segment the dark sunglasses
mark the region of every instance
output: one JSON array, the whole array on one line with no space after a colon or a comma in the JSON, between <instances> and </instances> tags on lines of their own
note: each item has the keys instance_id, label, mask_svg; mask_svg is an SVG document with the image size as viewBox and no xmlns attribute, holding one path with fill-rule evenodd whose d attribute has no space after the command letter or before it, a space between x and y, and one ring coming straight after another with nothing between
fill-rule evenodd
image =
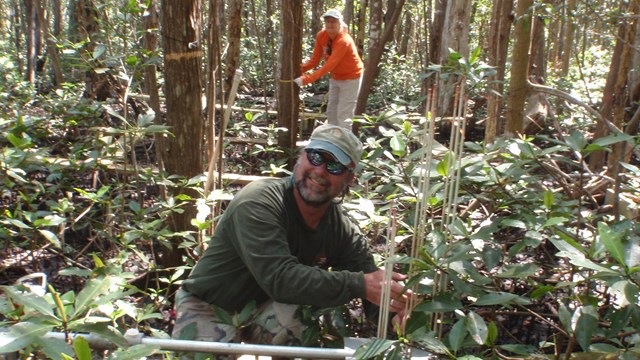
<instances>
[{"instance_id":1,"label":"dark sunglasses","mask_svg":"<svg viewBox=\"0 0 640 360\"><path fill-rule=\"evenodd\" d=\"M331 55L332 53L332 39L329 39L327 45L328 49L327 50L327 55Z\"/></svg>"},{"instance_id":2,"label":"dark sunglasses","mask_svg":"<svg viewBox=\"0 0 640 360\"><path fill-rule=\"evenodd\" d=\"M353 171L348 167L335 160L332 160L325 157L321 151L313 149L305 149L307 156L307 160L314 166L321 166L322 164L326 164L326 171L333 175L340 175L347 171Z\"/></svg>"}]
</instances>

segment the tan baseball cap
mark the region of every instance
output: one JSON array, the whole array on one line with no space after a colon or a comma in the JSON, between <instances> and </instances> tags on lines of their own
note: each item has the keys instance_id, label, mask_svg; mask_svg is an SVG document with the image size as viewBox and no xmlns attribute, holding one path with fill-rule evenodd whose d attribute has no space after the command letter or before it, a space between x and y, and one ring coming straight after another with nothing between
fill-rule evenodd
<instances>
[{"instance_id":1,"label":"tan baseball cap","mask_svg":"<svg viewBox=\"0 0 640 360\"><path fill-rule=\"evenodd\" d=\"M342 16L339 10L335 9L331 9L329 10L323 14L322 18L325 19L323 18L329 17L337 19L342 21Z\"/></svg>"},{"instance_id":2,"label":"tan baseball cap","mask_svg":"<svg viewBox=\"0 0 640 360\"><path fill-rule=\"evenodd\" d=\"M308 149L315 149L328 152L343 165L347 166L351 164L357 165L360 160L363 150L363 146L359 139L349 130L343 127L329 124L318 126L312 133L309 142L305 148Z\"/></svg>"}]
</instances>

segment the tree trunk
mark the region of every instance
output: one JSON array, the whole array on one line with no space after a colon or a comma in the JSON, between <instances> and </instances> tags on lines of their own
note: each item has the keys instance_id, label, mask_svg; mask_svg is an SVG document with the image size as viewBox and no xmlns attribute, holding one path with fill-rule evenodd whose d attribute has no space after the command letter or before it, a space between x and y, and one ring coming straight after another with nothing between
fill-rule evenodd
<instances>
[{"instance_id":1,"label":"tree trunk","mask_svg":"<svg viewBox=\"0 0 640 360\"><path fill-rule=\"evenodd\" d=\"M352 24L352 20L354 19L354 0L345 0L345 4L343 14L344 21L347 25L349 28Z\"/></svg>"},{"instance_id":2,"label":"tree trunk","mask_svg":"<svg viewBox=\"0 0 640 360\"><path fill-rule=\"evenodd\" d=\"M149 105L155 114L154 123L160 125L164 123L161 112L160 101L157 79L157 72L156 65L149 64L144 67L144 81L142 85L144 91L150 98ZM150 0L147 9L148 14L144 19L145 34L143 36L143 46L146 52L152 56L157 53L157 37L156 30L159 26L158 14L157 13L156 4L154 0ZM154 135L157 164L159 170L164 171L165 169L163 156L164 152L164 136L160 135ZM161 195L163 199L167 199L163 188ZM148 57L146 60L150 60Z\"/></svg>"},{"instance_id":3,"label":"tree trunk","mask_svg":"<svg viewBox=\"0 0 640 360\"><path fill-rule=\"evenodd\" d=\"M312 2L311 23L311 27L310 25L312 39L315 39L315 35L323 28L323 22L322 15L325 11L324 0L315 0Z\"/></svg>"},{"instance_id":4,"label":"tree trunk","mask_svg":"<svg viewBox=\"0 0 640 360\"><path fill-rule=\"evenodd\" d=\"M354 41L358 50L359 54L363 57L362 55L364 51L365 34L366 24L366 13L368 6L368 0L360 0L360 4L357 19L357 33L355 34Z\"/></svg>"},{"instance_id":5,"label":"tree trunk","mask_svg":"<svg viewBox=\"0 0 640 360\"><path fill-rule=\"evenodd\" d=\"M564 78L569 72L570 61L574 53L574 48L573 43L576 30L576 26L574 22L574 14L576 7L577 0L568 0L566 12L567 15L564 24L562 32L563 36L560 41L562 45L560 56L561 61L559 70L560 78Z\"/></svg>"},{"instance_id":6,"label":"tree trunk","mask_svg":"<svg viewBox=\"0 0 640 360\"><path fill-rule=\"evenodd\" d=\"M39 36L38 19L37 13L39 6L39 0L24 0L24 12L27 28L26 35L27 65L25 77L25 81L27 81L35 86L37 59L38 61L38 45L37 45Z\"/></svg>"},{"instance_id":7,"label":"tree trunk","mask_svg":"<svg viewBox=\"0 0 640 360\"><path fill-rule=\"evenodd\" d=\"M202 173L202 146L203 132L201 96L201 59L203 55L201 48L201 4L199 0L163 0L161 4L165 78L165 90L167 122L174 136L168 138L166 145L165 162L167 172L189 178ZM170 226L174 232L195 230L191 223L196 214L195 202L187 202L183 208L184 213L172 213ZM178 248L179 241L173 241L173 249L164 252L161 261L164 268L172 268L183 264L182 256L185 250ZM173 188L173 195L186 194L196 199L198 195L194 190L187 188L181 189Z\"/></svg>"},{"instance_id":8,"label":"tree trunk","mask_svg":"<svg viewBox=\"0 0 640 360\"><path fill-rule=\"evenodd\" d=\"M53 26L52 33L57 39L62 32L62 19L63 21L62 14L61 1L59 0L53 0L52 2L53 22Z\"/></svg>"},{"instance_id":9,"label":"tree trunk","mask_svg":"<svg viewBox=\"0 0 640 360\"><path fill-rule=\"evenodd\" d=\"M434 64L440 64L442 40L443 36L445 19L446 15L447 1L443 0L435 0L435 5L431 22L429 25L428 43L429 47L427 57L427 66ZM426 96L430 90L437 91L437 76L433 75L425 78L422 85L422 95ZM432 94L433 98L437 98L437 93L436 94Z\"/></svg>"},{"instance_id":10,"label":"tree trunk","mask_svg":"<svg viewBox=\"0 0 640 360\"><path fill-rule=\"evenodd\" d=\"M226 6L225 1L227 0L218 0L216 1L217 5L217 12L218 16L216 19L218 30L217 34L226 34L227 25L226 21L227 17L226 12Z\"/></svg>"},{"instance_id":11,"label":"tree trunk","mask_svg":"<svg viewBox=\"0 0 640 360\"><path fill-rule=\"evenodd\" d=\"M409 53L409 44L410 40L413 35L414 31L414 22L413 15L411 11L405 11L405 18L404 25L399 33L398 49L397 52L400 57L404 57L406 59Z\"/></svg>"},{"instance_id":12,"label":"tree trunk","mask_svg":"<svg viewBox=\"0 0 640 360\"><path fill-rule=\"evenodd\" d=\"M281 6L282 46L280 50L280 63L281 65L278 98L278 126L288 129L288 133L279 133L278 144L283 149L288 149L291 156L289 160L289 166L292 170L296 153L296 147L298 126L297 125L299 110L299 89L292 80L300 75L300 65L302 61L302 52L303 12L304 0L281 0Z\"/></svg>"},{"instance_id":13,"label":"tree trunk","mask_svg":"<svg viewBox=\"0 0 640 360\"><path fill-rule=\"evenodd\" d=\"M11 0L11 5L14 10L11 15L10 20L10 25L13 30L12 35L12 40L15 51L15 57L17 64L17 69L20 74L24 70L23 57L19 55L22 54L23 49L22 48L23 46L21 41L23 33L24 27L20 24L23 24L22 18L23 14L22 8L19 0Z\"/></svg>"},{"instance_id":14,"label":"tree trunk","mask_svg":"<svg viewBox=\"0 0 640 360\"><path fill-rule=\"evenodd\" d=\"M529 63L529 55L531 20L530 10L533 5L533 0L521 0L517 2L516 19L514 34L514 43L512 51L511 71L510 88L507 103L507 120L505 132L506 136L512 136L523 131L523 127L524 107L528 91L527 83Z\"/></svg>"},{"instance_id":15,"label":"tree trunk","mask_svg":"<svg viewBox=\"0 0 640 360\"><path fill-rule=\"evenodd\" d=\"M625 88L627 84L628 68L630 64L631 56L630 47L635 36L635 29L634 25L638 22L629 22L624 20L619 22L616 45L613 50L609 71L603 93L602 103L600 111L603 118L609 120L616 125L620 124L624 115L624 104L626 100ZM606 162L606 153L603 151L596 151L591 154L589 158L590 167L593 171L598 172L602 171ZM596 130L594 136L594 140L608 135L609 130L603 122L599 122L596 126ZM621 9L621 12L628 11L631 13L635 7L636 2L633 1L628 4L629 9ZM610 176L612 171L618 170L609 168L608 171ZM614 158L614 154L610 154L610 158Z\"/></svg>"},{"instance_id":16,"label":"tree trunk","mask_svg":"<svg viewBox=\"0 0 640 360\"><path fill-rule=\"evenodd\" d=\"M545 36L545 24L544 19L536 15L533 19L532 25L533 27L531 43L531 51L529 75L530 81L537 84L544 85L546 77ZM546 94L539 92L528 92L524 120L524 134L536 134L545 128L549 110Z\"/></svg>"},{"instance_id":17,"label":"tree trunk","mask_svg":"<svg viewBox=\"0 0 640 360\"><path fill-rule=\"evenodd\" d=\"M359 115L365 112L369 95L373 87L373 83L377 76L378 72L378 66L386 46L384 46L393 36L393 30L402 12L405 0L399 0L394 8L389 21L384 27L384 31L378 30L381 34L380 40L373 47L369 49L367 59L365 62L365 68L362 82L355 111L355 113ZM358 123L354 123L354 131L358 132ZM370 12L374 13L374 7L372 7ZM373 38L374 33L373 30L371 33Z\"/></svg>"},{"instance_id":18,"label":"tree trunk","mask_svg":"<svg viewBox=\"0 0 640 360\"><path fill-rule=\"evenodd\" d=\"M240 58L240 46L241 40L242 20L243 0L230 0L229 7L229 18L230 20L228 28L228 44L225 63L225 70L224 103L226 103L236 70L238 69Z\"/></svg>"},{"instance_id":19,"label":"tree trunk","mask_svg":"<svg viewBox=\"0 0 640 360\"><path fill-rule=\"evenodd\" d=\"M54 35L50 33L50 27L48 21L44 16L45 12L45 8L41 6L38 12L39 23L41 24L41 28L43 32L45 37L46 47L46 51L48 55L54 75L54 79L53 84L54 88L59 88L64 81L64 79L61 68L56 44L52 40L52 35Z\"/></svg>"},{"instance_id":20,"label":"tree trunk","mask_svg":"<svg viewBox=\"0 0 640 360\"><path fill-rule=\"evenodd\" d=\"M450 55L449 49L456 51L464 58L468 58L469 54L469 35L471 8L471 1L449 1L447 3L443 34L440 47L441 51L437 64L446 64ZM438 114L441 116L451 116L453 111L456 87L460 82L459 76L447 76L446 78L440 77L438 87Z\"/></svg>"},{"instance_id":21,"label":"tree trunk","mask_svg":"<svg viewBox=\"0 0 640 360\"><path fill-rule=\"evenodd\" d=\"M623 43L622 53L621 55L613 93L611 118L614 125L623 130L628 120L627 106L630 104L629 97L629 76L632 70L637 71L638 69L631 69L633 53L638 51L633 48L637 43L635 37L640 15L640 3L637 1L631 1L624 12L625 18L619 22L626 25L624 31L622 28L617 41ZM611 153L608 156L608 169L607 173L609 176L617 179L624 170L618 164L630 158L631 149L626 142L613 144ZM629 15L632 20L627 20Z\"/></svg>"},{"instance_id":22,"label":"tree trunk","mask_svg":"<svg viewBox=\"0 0 640 360\"><path fill-rule=\"evenodd\" d=\"M496 67L496 74L490 78L488 82L492 91L488 93L487 112L487 117L485 129L485 143L489 144L493 142L497 134L502 131L504 125L502 120L503 108L503 96L505 71L508 51L509 36L512 19L511 14L513 7L513 0L497 0L494 4L490 29L488 57L490 65Z\"/></svg>"}]
</instances>

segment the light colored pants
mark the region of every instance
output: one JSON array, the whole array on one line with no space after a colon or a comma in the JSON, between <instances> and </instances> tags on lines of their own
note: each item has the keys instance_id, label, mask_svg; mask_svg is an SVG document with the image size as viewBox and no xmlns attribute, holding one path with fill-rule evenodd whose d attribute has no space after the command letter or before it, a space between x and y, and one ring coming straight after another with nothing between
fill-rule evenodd
<instances>
[{"instance_id":1,"label":"light colored pants","mask_svg":"<svg viewBox=\"0 0 640 360\"><path fill-rule=\"evenodd\" d=\"M239 329L234 326L221 322L215 312L215 307L195 296L181 289L176 293L175 304L176 319L172 334L173 339L225 342L246 342L250 343L295 346L301 346L302 333L307 328L294 316L299 306L269 301L261 305L258 309L258 313L250 324L242 324L245 328Z\"/></svg>"},{"instance_id":2,"label":"light colored pants","mask_svg":"<svg viewBox=\"0 0 640 360\"><path fill-rule=\"evenodd\" d=\"M328 119L328 123L342 126L348 129L351 129L354 113L362 80L362 76L360 78L352 80L336 80L330 79L329 84L329 89L327 109L326 114Z\"/></svg>"}]
</instances>

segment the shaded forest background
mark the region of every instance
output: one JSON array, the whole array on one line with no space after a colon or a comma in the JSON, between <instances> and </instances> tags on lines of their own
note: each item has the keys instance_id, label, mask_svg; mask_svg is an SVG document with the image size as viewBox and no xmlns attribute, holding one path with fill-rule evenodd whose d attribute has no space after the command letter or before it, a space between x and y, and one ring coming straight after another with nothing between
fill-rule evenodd
<instances>
[{"instance_id":1,"label":"shaded forest background","mask_svg":"<svg viewBox=\"0 0 640 360\"><path fill-rule=\"evenodd\" d=\"M291 80L299 75L299 64L310 55L315 33L321 29L321 14L331 7L339 7L361 52L366 69L356 111L356 131L366 145L359 183L344 205L370 239L382 260L393 259L396 267L412 275L409 285L419 294L408 330L379 344L390 358L410 344L447 357L568 356L575 352L607 352L631 359L638 355L640 238L638 228L638 126L640 122L640 1L330 1L184 0L178 1L0 0L0 111L2 196L0 200L0 238L2 245L3 322L21 341L0 346L3 350L74 354L68 345L39 337L49 331L87 331L107 336L124 349L123 332L138 327L150 336L165 336L170 331L172 294L203 250L226 201L245 183L259 176L285 176L292 166L297 144L323 119L327 79L299 90ZM372 336L373 325L343 309L331 311L352 326L327 329L318 320L325 309L315 310L308 320L324 346L333 346L333 339L351 335ZM52 285L45 296L23 296L15 282L31 273L45 274ZM398 227L391 230L389 214L396 211ZM401 257L387 256L391 246Z\"/></svg>"}]
</instances>

